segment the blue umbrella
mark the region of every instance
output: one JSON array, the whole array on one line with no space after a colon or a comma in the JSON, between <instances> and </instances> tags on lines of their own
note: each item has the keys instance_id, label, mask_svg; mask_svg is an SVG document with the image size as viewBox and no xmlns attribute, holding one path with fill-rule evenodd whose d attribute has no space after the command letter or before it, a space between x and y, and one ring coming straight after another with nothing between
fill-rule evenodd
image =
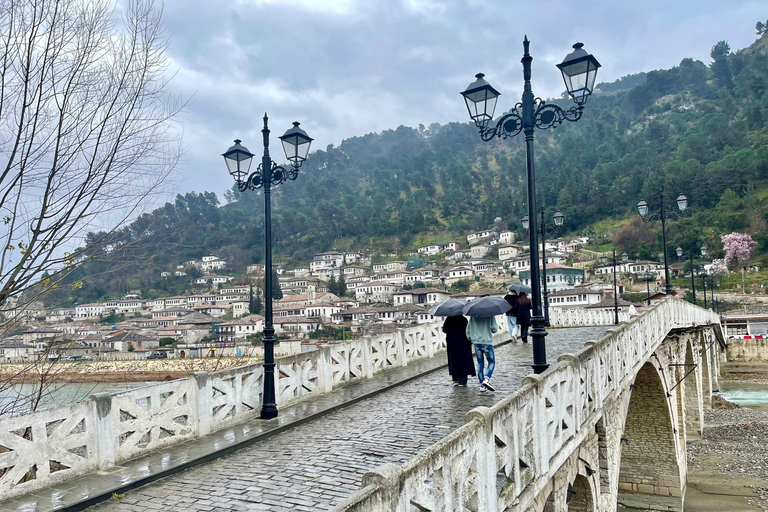
<instances>
[{"instance_id":1,"label":"blue umbrella","mask_svg":"<svg viewBox=\"0 0 768 512\"><path fill-rule=\"evenodd\" d=\"M488 296L475 299L464 306L462 313L467 316L483 318L494 317L494 316L503 314L510 310L511 306L504 298L496 296Z\"/></svg>"},{"instance_id":2,"label":"blue umbrella","mask_svg":"<svg viewBox=\"0 0 768 512\"><path fill-rule=\"evenodd\" d=\"M507 289L511 291L522 292L527 294L531 294L532 293L531 288L520 284L512 284L507 286Z\"/></svg>"},{"instance_id":3,"label":"blue umbrella","mask_svg":"<svg viewBox=\"0 0 768 512\"><path fill-rule=\"evenodd\" d=\"M428 311L433 316L456 316L462 314L462 308L468 303L464 300L454 299L450 299L436 304Z\"/></svg>"}]
</instances>

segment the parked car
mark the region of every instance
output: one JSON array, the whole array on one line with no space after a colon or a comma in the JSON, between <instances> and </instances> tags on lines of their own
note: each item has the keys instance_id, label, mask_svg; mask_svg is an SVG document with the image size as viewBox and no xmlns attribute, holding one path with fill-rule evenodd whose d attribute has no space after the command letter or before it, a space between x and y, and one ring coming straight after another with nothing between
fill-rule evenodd
<instances>
[{"instance_id":1,"label":"parked car","mask_svg":"<svg viewBox=\"0 0 768 512\"><path fill-rule=\"evenodd\" d=\"M146 358L149 359L156 359L167 358L167 352L153 352Z\"/></svg>"}]
</instances>

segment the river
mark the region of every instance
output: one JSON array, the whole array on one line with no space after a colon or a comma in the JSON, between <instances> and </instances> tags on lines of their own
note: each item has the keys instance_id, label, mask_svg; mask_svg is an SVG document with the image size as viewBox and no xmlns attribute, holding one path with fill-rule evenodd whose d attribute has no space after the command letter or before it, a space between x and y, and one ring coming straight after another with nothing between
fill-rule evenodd
<instances>
[{"instance_id":1,"label":"river","mask_svg":"<svg viewBox=\"0 0 768 512\"><path fill-rule=\"evenodd\" d=\"M102 392L113 393L139 388L154 383L152 382L98 382L94 383L61 383L48 385L45 390L36 410L46 409L84 400L93 394ZM36 400L38 388L37 384L19 384L7 389L0 390L0 416L4 417L13 416L29 412L32 402Z\"/></svg>"}]
</instances>

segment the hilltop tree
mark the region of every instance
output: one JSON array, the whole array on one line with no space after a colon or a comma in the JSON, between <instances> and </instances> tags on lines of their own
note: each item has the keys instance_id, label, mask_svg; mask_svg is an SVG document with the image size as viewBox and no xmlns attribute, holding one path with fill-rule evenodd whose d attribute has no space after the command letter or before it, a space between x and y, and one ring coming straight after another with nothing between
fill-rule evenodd
<instances>
[{"instance_id":1,"label":"hilltop tree","mask_svg":"<svg viewBox=\"0 0 768 512\"><path fill-rule=\"evenodd\" d=\"M0 215L4 227L0 263L0 310L11 297L19 297L23 291L34 291L25 296L27 303L46 290L54 289L67 276L86 261L117 250L124 242L116 228L134 215L166 179L176 163L179 152L170 122L181 106L167 98L166 53L168 42L162 34L161 16L151 0L131 0L121 10L122 24L115 24L114 3L71 0L49 2L18 0L0 5L0 153L4 156L0 171ZM77 248L86 237L87 249Z\"/></svg>"},{"instance_id":2,"label":"hilltop tree","mask_svg":"<svg viewBox=\"0 0 768 512\"><path fill-rule=\"evenodd\" d=\"M755 27L757 36L761 36L764 34L768 31L768 20L766 20L766 23L761 22L763 21L758 21Z\"/></svg>"},{"instance_id":3,"label":"hilltop tree","mask_svg":"<svg viewBox=\"0 0 768 512\"><path fill-rule=\"evenodd\" d=\"M729 65L730 47L726 40L722 40L712 47L710 55L714 62L712 63L711 67L721 87L724 87L729 90L733 89L733 80Z\"/></svg>"}]
</instances>

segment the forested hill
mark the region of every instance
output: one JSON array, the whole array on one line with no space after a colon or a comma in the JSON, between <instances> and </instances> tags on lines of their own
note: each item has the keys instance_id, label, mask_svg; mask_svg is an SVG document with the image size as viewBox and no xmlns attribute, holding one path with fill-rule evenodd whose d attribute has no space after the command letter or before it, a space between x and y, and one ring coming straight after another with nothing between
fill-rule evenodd
<instances>
[{"instance_id":1,"label":"forested hill","mask_svg":"<svg viewBox=\"0 0 768 512\"><path fill-rule=\"evenodd\" d=\"M663 189L672 199L682 192L690 198L690 214L671 228L672 244L705 241L717 253L720 234L736 230L748 231L758 240L760 252L768 254L768 40L765 35L748 48L732 53L724 41L714 46L711 65L685 58L677 67L629 76L600 88L589 100L582 120L536 134L537 188L549 218L558 209L565 214L565 232L580 233L628 224L617 243L633 257L650 257L658 253L658 227L629 222L640 198L652 204ZM273 213L276 263L307 263L314 252L348 248L404 253L426 242L457 240L471 230L488 227L497 216L514 227L526 212L525 159L522 137L483 144L472 124L452 124L408 127L355 137L311 154L298 179L280 186L274 194ZM121 269L113 274L85 280L76 295L81 302L113 296L135 287L149 295L163 292L159 273L210 253L225 258L235 270L263 259L263 197L257 193L231 191L222 206L214 193L188 194L139 219L121 233L122 242L140 240L128 250L115 250L106 260L87 264L69 279L79 280L115 267ZM457 99L456 110L465 108Z\"/></svg>"}]
</instances>

